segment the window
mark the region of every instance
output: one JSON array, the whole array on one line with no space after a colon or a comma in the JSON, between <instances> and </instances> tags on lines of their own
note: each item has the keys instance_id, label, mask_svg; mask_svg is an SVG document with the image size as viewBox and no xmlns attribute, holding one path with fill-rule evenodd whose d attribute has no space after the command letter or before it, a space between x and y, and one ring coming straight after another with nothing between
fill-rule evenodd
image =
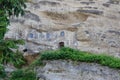
<instances>
[{"instance_id":1,"label":"window","mask_svg":"<svg viewBox=\"0 0 120 80\"><path fill-rule=\"evenodd\" d=\"M60 34L60 36L64 36L65 34L63 30Z\"/></svg>"},{"instance_id":2,"label":"window","mask_svg":"<svg viewBox=\"0 0 120 80\"><path fill-rule=\"evenodd\" d=\"M34 37L33 33L30 33L29 36L29 38L34 38Z\"/></svg>"},{"instance_id":3,"label":"window","mask_svg":"<svg viewBox=\"0 0 120 80\"><path fill-rule=\"evenodd\" d=\"M76 42L74 42L74 45L77 46L79 44Z\"/></svg>"},{"instance_id":4,"label":"window","mask_svg":"<svg viewBox=\"0 0 120 80\"><path fill-rule=\"evenodd\" d=\"M39 33L39 39L42 38L42 33Z\"/></svg>"},{"instance_id":5,"label":"window","mask_svg":"<svg viewBox=\"0 0 120 80\"><path fill-rule=\"evenodd\" d=\"M47 39L51 38L50 37L50 33L47 33L46 36Z\"/></svg>"}]
</instances>

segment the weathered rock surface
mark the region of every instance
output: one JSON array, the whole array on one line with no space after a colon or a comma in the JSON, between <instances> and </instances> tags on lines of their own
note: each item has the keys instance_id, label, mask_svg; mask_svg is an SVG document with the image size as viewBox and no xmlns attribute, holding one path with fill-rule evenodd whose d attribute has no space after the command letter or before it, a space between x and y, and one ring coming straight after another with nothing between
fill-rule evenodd
<instances>
[{"instance_id":1,"label":"weathered rock surface","mask_svg":"<svg viewBox=\"0 0 120 80\"><path fill-rule=\"evenodd\" d=\"M6 73L10 73L16 70L17 69L13 66L8 64L6 65L4 65L5 71Z\"/></svg>"},{"instance_id":2,"label":"weathered rock surface","mask_svg":"<svg viewBox=\"0 0 120 80\"><path fill-rule=\"evenodd\" d=\"M20 50L22 50L26 47L29 51L38 52L42 50L51 49L55 49L59 47L60 42L63 42L65 46L69 46L70 47L79 49L84 51L88 51L96 53L107 53L111 55L118 56L119 58L120 54L120 1L118 0L29 0L28 4L27 2L27 7L25 15L19 18L11 17L11 25L8 27L10 30L6 35L7 38L13 38L18 39L22 38L26 41L25 45L20 47Z\"/></svg>"},{"instance_id":3,"label":"weathered rock surface","mask_svg":"<svg viewBox=\"0 0 120 80\"><path fill-rule=\"evenodd\" d=\"M46 61L46 65L44 67L40 68L41 67L36 68L37 74L37 75L39 78L39 80L120 80L120 71L118 70L111 69L107 67L98 65L99 64L89 63L76 62L68 61Z\"/></svg>"}]
</instances>

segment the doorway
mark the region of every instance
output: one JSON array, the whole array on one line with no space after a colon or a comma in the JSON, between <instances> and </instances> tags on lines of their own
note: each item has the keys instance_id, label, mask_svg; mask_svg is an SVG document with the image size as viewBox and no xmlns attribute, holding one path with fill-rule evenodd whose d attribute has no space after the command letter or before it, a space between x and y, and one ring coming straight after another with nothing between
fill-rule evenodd
<instances>
[{"instance_id":1,"label":"doorway","mask_svg":"<svg viewBox=\"0 0 120 80\"><path fill-rule=\"evenodd\" d=\"M64 42L59 42L59 48L64 47Z\"/></svg>"}]
</instances>

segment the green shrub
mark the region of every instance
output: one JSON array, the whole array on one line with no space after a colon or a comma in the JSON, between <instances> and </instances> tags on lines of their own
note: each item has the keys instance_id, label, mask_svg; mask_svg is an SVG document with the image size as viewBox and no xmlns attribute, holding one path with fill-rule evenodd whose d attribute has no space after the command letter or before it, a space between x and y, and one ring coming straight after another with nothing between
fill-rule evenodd
<instances>
[{"instance_id":1,"label":"green shrub","mask_svg":"<svg viewBox=\"0 0 120 80\"><path fill-rule=\"evenodd\" d=\"M37 58L34 62L31 63L33 64L30 64L29 68L32 69L37 66L44 66L44 64L41 59L41 57Z\"/></svg>"},{"instance_id":2,"label":"green shrub","mask_svg":"<svg viewBox=\"0 0 120 80\"><path fill-rule=\"evenodd\" d=\"M36 73L34 71L26 70L19 70L15 71L11 73L11 77L10 80L37 80L36 77Z\"/></svg>"},{"instance_id":3,"label":"green shrub","mask_svg":"<svg viewBox=\"0 0 120 80\"><path fill-rule=\"evenodd\" d=\"M15 67L19 68L23 67L21 66L24 65L26 62L25 58L23 57L22 53L17 50L15 53L12 53L11 51L5 54L6 53L1 54L0 57L1 55L0 59L0 63L3 64L8 63L12 63Z\"/></svg>"},{"instance_id":4,"label":"green shrub","mask_svg":"<svg viewBox=\"0 0 120 80\"><path fill-rule=\"evenodd\" d=\"M79 51L71 48L65 47L64 47L60 49L55 51L47 51L42 54L41 55L41 60L53 60L64 59L65 60L70 59L74 61L89 62L91 63L92 62L100 64L104 66L107 66L113 68L119 68L120 70L120 58L116 58L112 56L110 56L103 54L94 54L82 51Z\"/></svg>"},{"instance_id":5,"label":"green shrub","mask_svg":"<svg viewBox=\"0 0 120 80\"><path fill-rule=\"evenodd\" d=\"M12 57L14 57L12 61L11 61L14 65L15 67L20 68L26 63L26 61L22 54L22 53L17 50L14 56Z\"/></svg>"},{"instance_id":6,"label":"green shrub","mask_svg":"<svg viewBox=\"0 0 120 80\"><path fill-rule=\"evenodd\" d=\"M1 63L0 66L0 79L5 77L6 76L4 68Z\"/></svg>"}]
</instances>

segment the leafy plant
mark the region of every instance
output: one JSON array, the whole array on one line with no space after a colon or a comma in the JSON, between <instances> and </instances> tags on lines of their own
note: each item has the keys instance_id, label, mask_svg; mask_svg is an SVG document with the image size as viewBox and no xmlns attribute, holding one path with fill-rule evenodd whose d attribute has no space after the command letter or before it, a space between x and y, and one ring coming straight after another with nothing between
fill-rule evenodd
<instances>
[{"instance_id":1,"label":"leafy plant","mask_svg":"<svg viewBox=\"0 0 120 80\"><path fill-rule=\"evenodd\" d=\"M7 63L10 62L10 63L14 64L15 67L20 67L21 65L25 64L25 60L24 57L22 56L22 53L21 53L17 50L17 52L13 52L13 50L12 49L17 49L19 47L16 44L24 44L24 41L21 40L2 40L0 41L0 51L2 52L0 53L0 63L5 64ZM11 49L11 48L13 48Z\"/></svg>"},{"instance_id":2,"label":"leafy plant","mask_svg":"<svg viewBox=\"0 0 120 80\"><path fill-rule=\"evenodd\" d=\"M0 79L5 77L6 75L4 68L1 63L0 66Z\"/></svg>"},{"instance_id":3,"label":"leafy plant","mask_svg":"<svg viewBox=\"0 0 120 80\"><path fill-rule=\"evenodd\" d=\"M22 69L15 71L10 74L12 75L10 79L11 80L37 80L36 75L37 74L33 71L27 70L20 70Z\"/></svg>"},{"instance_id":4,"label":"leafy plant","mask_svg":"<svg viewBox=\"0 0 120 80\"><path fill-rule=\"evenodd\" d=\"M29 68L33 68L37 66L43 66L44 64L41 59L41 57L37 58L29 67Z\"/></svg>"},{"instance_id":5,"label":"leafy plant","mask_svg":"<svg viewBox=\"0 0 120 80\"><path fill-rule=\"evenodd\" d=\"M1 32L0 36L0 40L4 39L4 36L8 29L7 28L8 24L9 26L9 20L10 16L14 15L15 16L19 16L19 14L23 15L24 13L23 7L24 9L26 6L24 2L26 1L24 0L0 0L0 34Z\"/></svg>"},{"instance_id":6,"label":"leafy plant","mask_svg":"<svg viewBox=\"0 0 120 80\"><path fill-rule=\"evenodd\" d=\"M60 49L55 51L47 51L41 54L41 60L56 60L60 59L69 60L69 59L74 61L89 62L91 63L92 62L100 64L104 66L108 66L108 67L120 69L120 58L115 58L117 57L110 56L103 54L94 54L82 51L79 51L71 48L65 47L64 47Z\"/></svg>"},{"instance_id":7,"label":"leafy plant","mask_svg":"<svg viewBox=\"0 0 120 80\"><path fill-rule=\"evenodd\" d=\"M24 13L23 7L24 9L26 6L24 2L26 1L24 0L0 0L0 63L4 64L5 63L9 62L13 62L13 64L17 65L21 63L19 62L24 62L20 60L22 59L16 59L17 54L14 54L16 53L12 51L12 49L16 49L19 47L16 45L21 44L23 44L23 40L19 40L7 39L3 38L5 37L5 33L8 31L7 26L9 25L10 21L9 22L10 16L19 16L20 14L23 15Z\"/></svg>"}]
</instances>

